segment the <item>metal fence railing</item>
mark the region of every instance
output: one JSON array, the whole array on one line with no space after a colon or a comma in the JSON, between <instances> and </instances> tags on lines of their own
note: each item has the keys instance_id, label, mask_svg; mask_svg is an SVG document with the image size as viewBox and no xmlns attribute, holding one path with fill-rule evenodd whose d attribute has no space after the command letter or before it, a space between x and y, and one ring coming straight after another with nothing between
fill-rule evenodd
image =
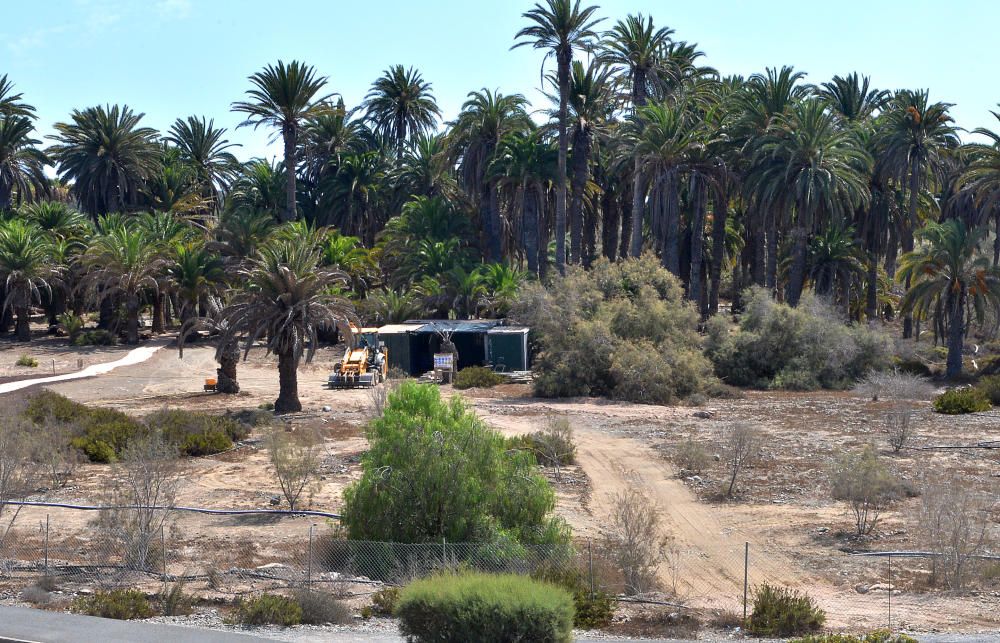
<instances>
[{"instance_id":1,"label":"metal fence railing","mask_svg":"<svg viewBox=\"0 0 1000 643\"><path fill-rule=\"evenodd\" d=\"M409 544L346 540L338 536L337 524L317 516L284 515L272 512L227 515L158 511L139 520L134 516L51 507L22 506L15 523L8 528L9 512L0 529L0 594L14 595L47 577L67 594L87 589L129 586L155 593L170 583L184 582L186 591L208 598L232 598L250 593L305 587L346 596L370 593L384 585L400 585L443 569L465 568L491 572L533 573L546 566L575 566L590 587L616 595L622 600L637 600L620 560L599 541L580 541L569 547L447 542ZM846 631L907 628L949 630L1000 628L1000 564L987 556L968 561L966 589L948 588L946 562L926 552L891 552L862 556L831 550L820 565L808 565L795 553L734 541L731 549L707 555L698 548L672 547L655 567L653 581L639 599L694 610L708 618L739 619L753 610L754 589L764 583L787 586L809 594L826 613L828 629Z\"/></svg>"}]
</instances>

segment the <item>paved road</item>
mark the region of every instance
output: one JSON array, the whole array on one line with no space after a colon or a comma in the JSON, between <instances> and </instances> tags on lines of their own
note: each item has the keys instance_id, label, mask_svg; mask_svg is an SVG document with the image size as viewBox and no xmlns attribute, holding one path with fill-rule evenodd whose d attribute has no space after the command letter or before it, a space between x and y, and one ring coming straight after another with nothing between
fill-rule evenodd
<instances>
[{"instance_id":1,"label":"paved road","mask_svg":"<svg viewBox=\"0 0 1000 643\"><path fill-rule=\"evenodd\" d=\"M20 643L24 642L41 643L257 643L275 640L240 634L212 630L136 622L121 621L20 607L0 607L0 643Z\"/></svg>"}]
</instances>

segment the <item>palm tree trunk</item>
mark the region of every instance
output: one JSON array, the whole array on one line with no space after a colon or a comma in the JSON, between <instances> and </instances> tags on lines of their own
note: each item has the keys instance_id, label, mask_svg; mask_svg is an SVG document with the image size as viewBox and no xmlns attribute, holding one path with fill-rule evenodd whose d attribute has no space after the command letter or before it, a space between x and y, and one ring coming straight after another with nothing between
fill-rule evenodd
<instances>
[{"instance_id":1,"label":"palm tree trunk","mask_svg":"<svg viewBox=\"0 0 1000 643\"><path fill-rule=\"evenodd\" d=\"M98 329L111 330L112 325L115 312L115 302L112 296L104 295L100 301L99 306Z\"/></svg>"},{"instance_id":2,"label":"palm tree trunk","mask_svg":"<svg viewBox=\"0 0 1000 643\"><path fill-rule=\"evenodd\" d=\"M691 226L690 263L688 298L700 305L702 298L702 261L704 233L704 224L707 195L707 187L704 181L696 175L693 181L693 205Z\"/></svg>"},{"instance_id":3,"label":"palm tree trunk","mask_svg":"<svg viewBox=\"0 0 1000 643\"><path fill-rule=\"evenodd\" d=\"M521 188L522 208L522 240L527 259L528 271L536 277L539 273L538 257L539 253L539 220L537 208L537 200L530 185L526 182Z\"/></svg>"},{"instance_id":4,"label":"palm tree trunk","mask_svg":"<svg viewBox=\"0 0 1000 643\"><path fill-rule=\"evenodd\" d=\"M909 220L903 236L903 249L905 253L913 250L913 232L917 226L919 187L920 183L919 160L914 158L911 169L909 190L910 194ZM904 316L903 323L903 338L906 339L912 336L913 319L911 313L907 312ZM908 274L904 287L908 291L911 285L911 280Z\"/></svg>"},{"instance_id":5,"label":"palm tree trunk","mask_svg":"<svg viewBox=\"0 0 1000 643\"><path fill-rule=\"evenodd\" d=\"M31 338L30 331L30 308L26 306L18 306L16 309L16 319L15 330L17 340L23 342L29 342Z\"/></svg>"},{"instance_id":6,"label":"palm tree trunk","mask_svg":"<svg viewBox=\"0 0 1000 643\"><path fill-rule=\"evenodd\" d=\"M808 231L804 226L799 225L792 232L794 245L793 256L787 289L787 303L791 306L797 306L801 297L804 284L807 252L808 248Z\"/></svg>"},{"instance_id":7,"label":"palm tree trunk","mask_svg":"<svg viewBox=\"0 0 1000 643\"><path fill-rule=\"evenodd\" d=\"M965 284L960 284L957 292L953 289L949 290L949 320L948 349L946 367L946 377L952 379L961 375L962 369L962 359L965 329L964 321L965 293Z\"/></svg>"},{"instance_id":8,"label":"palm tree trunk","mask_svg":"<svg viewBox=\"0 0 1000 643\"><path fill-rule=\"evenodd\" d=\"M217 370L217 391L226 394L237 394L241 390L237 378L237 366L240 355L239 347L236 341L229 341L220 353L219 360L220 367Z\"/></svg>"},{"instance_id":9,"label":"palm tree trunk","mask_svg":"<svg viewBox=\"0 0 1000 643\"><path fill-rule=\"evenodd\" d=\"M158 292L154 294L152 312L152 332L155 334L162 334L164 331L164 309L163 302L165 295L162 293Z\"/></svg>"},{"instance_id":10,"label":"palm tree trunk","mask_svg":"<svg viewBox=\"0 0 1000 643\"><path fill-rule=\"evenodd\" d=\"M139 305L138 298L134 296L128 296L126 303L127 325L126 324L127 340L127 344L137 344L139 333Z\"/></svg>"},{"instance_id":11,"label":"palm tree trunk","mask_svg":"<svg viewBox=\"0 0 1000 643\"><path fill-rule=\"evenodd\" d=\"M296 165L295 161L297 140L295 125L291 123L285 123L282 128L284 151L284 161L286 176L286 201L285 208L282 214L282 222L292 221L296 219Z\"/></svg>"},{"instance_id":12,"label":"palm tree trunk","mask_svg":"<svg viewBox=\"0 0 1000 643\"><path fill-rule=\"evenodd\" d=\"M487 240L486 244L488 261L493 262L498 262L502 260L502 232L500 222L498 196L495 182L489 181L485 193L481 195L481 205L483 209Z\"/></svg>"},{"instance_id":13,"label":"palm tree trunk","mask_svg":"<svg viewBox=\"0 0 1000 643\"><path fill-rule=\"evenodd\" d=\"M589 268L592 264L597 255L596 251L597 221L597 213L593 207L584 209L584 220L583 251L582 262L584 267Z\"/></svg>"},{"instance_id":14,"label":"palm tree trunk","mask_svg":"<svg viewBox=\"0 0 1000 643\"><path fill-rule=\"evenodd\" d=\"M869 258L867 276L867 281L865 315L868 321L872 321L876 319L878 315L877 307L878 299L878 265L877 256L873 253Z\"/></svg>"},{"instance_id":15,"label":"palm tree trunk","mask_svg":"<svg viewBox=\"0 0 1000 643\"><path fill-rule=\"evenodd\" d=\"M641 169L640 159L636 158L633 177L632 207L630 221L630 237L629 256L634 257L640 257L642 250L642 233L643 211L645 192L645 178Z\"/></svg>"},{"instance_id":16,"label":"palm tree trunk","mask_svg":"<svg viewBox=\"0 0 1000 643\"><path fill-rule=\"evenodd\" d=\"M297 385L297 375L298 359L290 352L283 352L278 354L279 384L279 395L274 405L276 413L301 412L302 406L298 398Z\"/></svg>"},{"instance_id":17,"label":"palm tree trunk","mask_svg":"<svg viewBox=\"0 0 1000 643\"><path fill-rule=\"evenodd\" d=\"M583 263L583 196L589 177L590 142L585 125L578 124L574 131L573 168L571 186L571 197L569 210L570 230L570 263L576 264Z\"/></svg>"},{"instance_id":18,"label":"palm tree trunk","mask_svg":"<svg viewBox=\"0 0 1000 643\"><path fill-rule=\"evenodd\" d=\"M664 235L662 260L663 266L676 276L680 277L680 258L679 254L680 228L679 196L678 191L678 178L676 169L670 170L665 182L666 190L665 198L663 228Z\"/></svg>"},{"instance_id":19,"label":"palm tree trunk","mask_svg":"<svg viewBox=\"0 0 1000 643\"><path fill-rule=\"evenodd\" d=\"M776 292L777 288L778 242L778 232L775 218L769 214L766 221L766 259L765 286L772 294Z\"/></svg>"},{"instance_id":20,"label":"palm tree trunk","mask_svg":"<svg viewBox=\"0 0 1000 643\"><path fill-rule=\"evenodd\" d=\"M603 254L609 261L613 262L617 259L617 255L619 242L619 234L621 223L617 196L612 193L605 192L602 198L602 250Z\"/></svg>"},{"instance_id":21,"label":"palm tree trunk","mask_svg":"<svg viewBox=\"0 0 1000 643\"><path fill-rule=\"evenodd\" d=\"M728 198L717 198L713 206L712 245L712 263L710 267L710 290L708 310L709 315L717 314L719 305L722 271L722 267L725 256L726 227L728 212Z\"/></svg>"},{"instance_id":22,"label":"palm tree trunk","mask_svg":"<svg viewBox=\"0 0 1000 643\"><path fill-rule=\"evenodd\" d=\"M618 208L618 210L621 214L621 229L620 244L618 254L619 259L626 259L629 255L629 251L632 238L632 214L630 210L626 216L626 203L623 196Z\"/></svg>"},{"instance_id":23,"label":"palm tree trunk","mask_svg":"<svg viewBox=\"0 0 1000 643\"><path fill-rule=\"evenodd\" d=\"M568 146L567 127L567 108L569 89L569 76L571 60L571 51L560 51L557 55L557 71L560 99L558 121L558 167L556 181L556 209L555 224L556 246L556 266L560 274L564 272L566 257L567 192L566 187Z\"/></svg>"}]
</instances>

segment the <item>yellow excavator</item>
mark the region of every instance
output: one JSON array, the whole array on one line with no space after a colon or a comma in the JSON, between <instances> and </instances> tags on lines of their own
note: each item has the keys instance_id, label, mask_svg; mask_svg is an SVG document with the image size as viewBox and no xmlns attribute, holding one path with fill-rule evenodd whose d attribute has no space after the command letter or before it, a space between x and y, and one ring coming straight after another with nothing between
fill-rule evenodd
<instances>
[{"instance_id":1,"label":"yellow excavator","mask_svg":"<svg viewBox=\"0 0 1000 643\"><path fill-rule=\"evenodd\" d=\"M346 348L343 360L335 364L333 372L329 375L328 384L331 389L340 388L373 387L385 380L388 368L387 352L384 345L377 341L377 330L373 328L364 328L353 334L360 337L359 345Z\"/></svg>"}]
</instances>

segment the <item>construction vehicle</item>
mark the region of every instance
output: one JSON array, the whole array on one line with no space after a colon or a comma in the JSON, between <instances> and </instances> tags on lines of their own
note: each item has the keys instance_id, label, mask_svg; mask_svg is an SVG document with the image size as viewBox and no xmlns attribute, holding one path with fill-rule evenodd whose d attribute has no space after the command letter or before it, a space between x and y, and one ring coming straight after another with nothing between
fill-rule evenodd
<instances>
[{"instance_id":1,"label":"construction vehicle","mask_svg":"<svg viewBox=\"0 0 1000 643\"><path fill-rule=\"evenodd\" d=\"M352 328L352 336L360 338L357 345L348 347L342 361L335 364L333 372L329 376L328 383L330 388L374 387L386 378L388 367L387 352L383 343L378 342L376 329L370 328L359 329Z\"/></svg>"}]
</instances>

